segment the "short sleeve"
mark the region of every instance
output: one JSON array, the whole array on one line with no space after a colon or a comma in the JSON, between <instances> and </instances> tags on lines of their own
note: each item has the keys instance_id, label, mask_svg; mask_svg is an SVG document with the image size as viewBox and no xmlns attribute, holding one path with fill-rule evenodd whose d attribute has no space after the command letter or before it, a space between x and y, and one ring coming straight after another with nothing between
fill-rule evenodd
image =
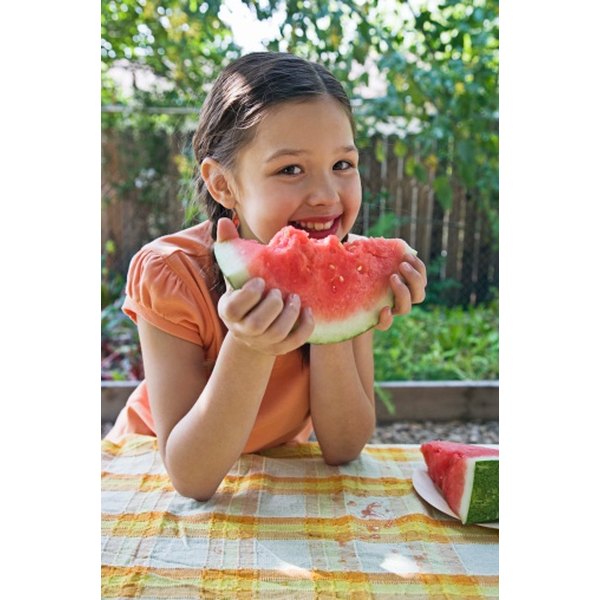
<instances>
[{"instance_id":1,"label":"short sleeve","mask_svg":"<svg viewBox=\"0 0 600 600\"><path fill-rule=\"evenodd\" d=\"M156 327L172 335L203 346L209 343L211 320L211 315L214 311L206 283L200 266L194 263L193 258L179 252L165 257L151 248L145 247L134 256L130 264L127 280L125 301L122 309L136 324L138 315Z\"/></svg>"}]
</instances>

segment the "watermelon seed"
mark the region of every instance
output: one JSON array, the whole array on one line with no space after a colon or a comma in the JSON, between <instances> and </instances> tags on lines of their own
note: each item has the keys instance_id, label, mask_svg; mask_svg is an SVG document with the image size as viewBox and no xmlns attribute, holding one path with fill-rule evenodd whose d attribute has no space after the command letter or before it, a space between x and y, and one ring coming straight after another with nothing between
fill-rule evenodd
<instances>
[{"instance_id":1,"label":"watermelon seed","mask_svg":"<svg viewBox=\"0 0 600 600\"><path fill-rule=\"evenodd\" d=\"M363 271L363 267L362 265L358 265L357 270L357 271L361 272Z\"/></svg>"},{"instance_id":2,"label":"watermelon seed","mask_svg":"<svg viewBox=\"0 0 600 600\"><path fill-rule=\"evenodd\" d=\"M344 282L344 277L340 275L339 277L339 281L342 282Z\"/></svg>"},{"instance_id":3,"label":"watermelon seed","mask_svg":"<svg viewBox=\"0 0 600 600\"><path fill-rule=\"evenodd\" d=\"M336 267L334 264L329 264L329 268L332 269L334 269L335 271Z\"/></svg>"}]
</instances>

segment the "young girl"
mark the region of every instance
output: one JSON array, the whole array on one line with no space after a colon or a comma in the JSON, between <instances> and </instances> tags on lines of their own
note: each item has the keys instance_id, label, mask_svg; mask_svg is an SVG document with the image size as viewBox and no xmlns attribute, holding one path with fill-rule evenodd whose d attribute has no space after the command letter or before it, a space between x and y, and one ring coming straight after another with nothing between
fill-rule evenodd
<instances>
[{"instance_id":1,"label":"young girl","mask_svg":"<svg viewBox=\"0 0 600 600\"><path fill-rule=\"evenodd\" d=\"M194 151L200 167L199 196L205 203L210 220L147 244L131 261L127 285L127 295L123 309L138 325L146 378L133 393L107 438L116 441L127 433L155 434L166 469L178 493L201 500L209 499L240 455L292 441L306 441L313 429L327 464L338 465L356 458L371 437L375 424L373 377L372 330L345 342L325 345L305 345L314 327L309 307L302 307L294 294L284 298L279 290L265 291L263 279L251 279L238 291L227 289L212 254L213 241L241 237L267 243L279 229L290 224L319 239L331 234L346 239L356 219L361 205L361 186L350 103L339 82L323 67L288 54L256 53L241 57L222 72L206 100L194 138ZM422 261L408 256L389 281L395 295L394 314L405 314L425 297L426 273ZM386 329L392 324L392 310L382 309L378 329Z\"/></svg>"}]
</instances>

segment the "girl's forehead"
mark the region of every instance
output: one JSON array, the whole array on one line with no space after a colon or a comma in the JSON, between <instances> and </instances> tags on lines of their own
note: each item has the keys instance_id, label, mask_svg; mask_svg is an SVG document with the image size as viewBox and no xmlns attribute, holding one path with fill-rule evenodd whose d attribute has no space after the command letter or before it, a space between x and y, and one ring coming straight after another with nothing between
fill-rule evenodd
<instances>
[{"instance_id":1,"label":"girl's forehead","mask_svg":"<svg viewBox=\"0 0 600 600\"><path fill-rule=\"evenodd\" d=\"M312 112L316 110L329 110L340 113L348 118L347 112L339 101L335 98L326 94L309 97L304 97L292 99L280 102L266 109L265 113L265 117L275 117L285 115L287 113L308 112Z\"/></svg>"},{"instance_id":2,"label":"girl's forehead","mask_svg":"<svg viewBox=\"0 0 600 600\"><path fill-rule=\"evenodd\" d=\"M292 100L281 103L271 107L265 112L264 117L258 125L257 130L257 137L264 140L269 138L276 139L283 136L307 137L318 131L330 133L332 129L340 135L353 137L351 119L347 112L340 102L333 97L324 95L314 98Z\"/></svg>"}]
</instances>

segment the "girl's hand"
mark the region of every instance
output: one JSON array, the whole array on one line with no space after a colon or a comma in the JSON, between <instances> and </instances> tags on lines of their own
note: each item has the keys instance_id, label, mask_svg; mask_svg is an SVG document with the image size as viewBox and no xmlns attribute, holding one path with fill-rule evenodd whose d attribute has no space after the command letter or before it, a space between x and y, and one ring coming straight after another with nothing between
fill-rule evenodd
<instances>
[{"instance_id":1,"label":"girl's hand","mask_svg":"<svg viewBox=\"0 0 600 600\"><path fill-rule=\"evenodd\" d=\"M423 262L415 256L407 256L400 265L399 274L395 274L390 277L390 285L394 293L394 305L393 310L388 307L383 308L380 313L380 317L375 329L386 330L391 326L393 321L393 316L408 314L412 308L412 304L422 303L425 298L425 288L427 284L427 279L426 268Z\"/></svg>"},{"instance_id":2,"label":"girl's hand","mask_svg":"<svg viewBox=\"0 0 600 600\"><path fill-rule=\"evenodd\" d=\"M253 278L247 282L238 290L229 289L220 299L218 305L219 314L233 336L239 341L259 352L271 355L285 354L303 345L309 338L314 328L314 321L308 309L301 309L300 298L295 295L290 295L284 300L279 289L274 289L263 295L265 284L261 278Z\"/></svg>"},{"instance_id":3,"label":"girl's hand","mask_svg":"<svg viewBox=\"0 0 600 600\"><path fill-rule=\"evenodd\" d=\"M253 278L245 283L239 290L233 290L228 284L228 289L218 302L218 313L235 339L253 349L264 354L279 355L292 351L305 343L314 329L314 321L309 310L302 309L299 296L291 295L284 299L279 289L270 290L265 294L265 281L260 278ZM236 237L237 233L230 219L220 219L217 231L217 240L222 241Z\"/></svg>"}]
</instances>

